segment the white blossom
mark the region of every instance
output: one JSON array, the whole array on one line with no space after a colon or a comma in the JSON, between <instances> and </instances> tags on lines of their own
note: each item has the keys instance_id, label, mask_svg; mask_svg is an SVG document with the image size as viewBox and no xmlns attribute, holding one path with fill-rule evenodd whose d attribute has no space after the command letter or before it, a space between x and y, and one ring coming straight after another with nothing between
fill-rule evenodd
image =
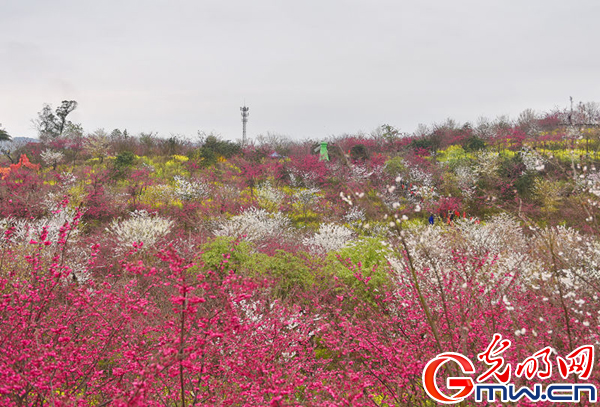
<instances>
[{"instance_id":1,"label":"white blossom","mask_svg":"<svg viewBox=\"0 0 600 407\"><path fill-rule=\"evenodd\" d=\"M46 149L42 152L41 152L40 156L45 164L49 166L55 166L61 162L64 158L64 154L62 152L58 151L54 151L49 149Z\"/></svg>"},{"instance_id":2,"label":"white blossom","mask_svg":"<svg viewBox=\"0 0 600 407\"><path fill-rule=\"evenodd\" d=\"M538 171L542 171L545 167L545 160L540 154L535 151L525 147L520 152L520 156L526 168L526 170L531 172Z\"/></svg>"},{"instance_id":3,"label":"white blossom","mask_svg":"<svg viewBox=\"0 0 600 407\"><path fill-rule=\"evenodd\" d=\"M584 177L580 177L575 181L579 191L582 191L590 193L600 198L600 172L596 172L594 167L592 171L584 174L580 174Z\"/></svg>"},{"instance_id":4,"label":"white blossom","mask_svg":"<svg viewBox=\"0 0 600 407\"><path fill-rule=\"evenodd\" d=\"M284 200L285 194L281 191L274 187L270 181L265 181L267 182L262 183L255 189L255 193L258 199L266 201L270 203L279 204Z\"/></svg>"},{"instance_id":5,"label":"white blossom","mask_svg":"<svg viewBox=\"0 0 600 407\"><path fill-rule=\"evenodd\" d=\"M0 219L0 233L4 233L9 228L13 226L14 230L11 236L10 242L18 244L28 243L33 240L38 241L44 230L47 232L46 240L56 244L61 236L61 228L67 224L71 225L77 212L75 208L68 207L57 210L51 211L49 215L41 218L32 220L28 219L20 219L10 218ZM69 231L62 231L68 233L69 237L71 241L77 238L79 232L79 228L73 228Z\"/></svg>"},{"instance_id":6,"label":"white blossom","mask_svg":"<svg viewBox=\"0 0 600 407\"><path fill-rule=\"evenodd\" d=\"M239 214L227 220L220 222L213 234L220 236L242 237L246 240L255 242L267 238L285 238L291 227L291 223L288 217L279 212L274 213L270 213L263 209L259 209L252 207Z\"/></svg>"},{"instance_id":7,"label":"white blossom","mask_svg":"<svg viewBox=\"0 0 600 407\"><path fill-rule=\"evenodd\" d=\"M67 188L72 186L77 182L77 178L73 173L69 172L62 172L60 178L61 184L65 187Z\"/></svg>"},{"instance_id":8,"label":"white blossom","mask_svg":"<svg viewBox=\"0 0 600 407\"><path fill-rule=\"evenodd\" d=\"M129 248L134 243L144 243L143 248L151 248L162 238L168 234L174 223L174 221L155 215L154 216L143 210L132 211L129 219L123 220L114 220L106 229L108 233L118 240L122 248Z\"/></svg>"},{"instance_id":9,"label":"white blossom","mask_svg":"<svg viewBox=\"0 0 600 407\"><path fill-rule=\"evenodd\" d=\"M472 197L475 192L478 179L477 173L467 166L460 166L454 170L457 180L457 185L466 197Z\"/></svg>"},{"instance_id":10,"label":"white blossom","mask_svg":"<svg viewBox=\"0 0 600 407\"><path fill-rule=\"evenodd\" d=\"M324 254L332 251L336 251L341 249L351 242L354 237L354 233L347 227L333 223L324 223L320 225L318 232L309 238L305 238L303 242L307 247L308 245L310 251L317 254Z\"/></svg>"},{"instance_id":11,"label":"white blossom","mask_svg":"<svg viewBox=\"0 0 600 407\"><path fill-rule=\"evenodd\" d=\"M476 162L475 172L479 175L491 176L495 174L500 167L500 157L498 152L492 152L484 150L477 152L475 156Z\"/></svg>"},{"instance_id":12,"label":"white blossom","mask_svg":"<svg viewBox=\"0 0 600 407\"><path fill-rule=\"evenodd\" d=\"M372 174L373 176L374 171L370 171L366 166L357 164L351 167L351 172L350 174L351 178L358 181L369 178Z\"/></svg>"},{"instance_id":13,"label":"white blossom","mask_svg":"<svg viewBox=\"0 0 600 407\"><path fill-rule=\"evenodd\" d=\"M305 188L307 189L302 189L294 192L294 197L295 201L302 205L308 205L312 204L317 197L317 194L321 191L317 188Z\"/></svg>"},{"instance_id":14,"label":"white blossom","mask_svg":"<svg viewBox=\"0 0 600 407\"><path fill-rule=\"evenodd\" d=\"M344 219L349 223L364 221L366 219L365 216L365 212L363 209L356 207L351 207L348 211L344 216Z\"/></svg>"},{"instance_id":15,"label":"white blossom","mask_svg":"<svg viewBox=\"0 0 600 407\"><path fill-rule=\"evenodd\" d=\"M189 201L194 200L198 200L207 197L209 193L209 189L207 184L201 181L195 180L187 180L180 176L175 176L175 187L173 190L174 195L181 200Z\"/></svg>"}]
</instances>

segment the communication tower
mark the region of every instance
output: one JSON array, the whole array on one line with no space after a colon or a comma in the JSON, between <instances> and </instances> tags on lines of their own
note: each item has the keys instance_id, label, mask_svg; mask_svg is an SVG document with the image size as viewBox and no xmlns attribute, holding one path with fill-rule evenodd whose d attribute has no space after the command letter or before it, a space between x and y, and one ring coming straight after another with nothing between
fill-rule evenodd
<instances>
[{"instance_id":1,"label":"communication tower","mask_svg":"<svg viewBox=\"0 0 600 407\"><path fill-rule=\"evenodd\" d=\"M249 107L244 106L240 108L242 118L243 128L242 141L242 145L245 146L246 144L246 125L248 120L249 112Z\"/></svg>"}]
</instances>

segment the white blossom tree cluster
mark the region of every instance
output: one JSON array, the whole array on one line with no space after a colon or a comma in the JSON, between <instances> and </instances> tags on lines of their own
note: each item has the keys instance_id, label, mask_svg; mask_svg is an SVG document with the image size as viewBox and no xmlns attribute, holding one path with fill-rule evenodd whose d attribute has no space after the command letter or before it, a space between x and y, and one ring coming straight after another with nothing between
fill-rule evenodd
<instances>
[{"instance_id":1,"label":"white blossom tree cluster","mask_svg":"<svg viewBox=\"0 0 600 407\"><path fill-rule=\"evenodd\" d=\"M475 193L477 185L478 177L477 172L468 166L464 165L456 168L454 172L457 179L457 185L461 190L466 197L471 198Z\"/></svg>"},{"instance_id":2,"label":"white blossom tree cluster","mask_svg":"<svg viewBox=\"0 0 600 407\"><path fill-rule=\"evenodd\" d=\"M39 241L42 235L46 234L45 240L54 244L58 242L62 233L69 232L69 240L76 240L79 233L79 229L74 227L67 231L63 229L65 224L71 225L77 213L76 209L69 207L57 209L55 206L50 208L48 216L35 219L13 218L11 217L0 219L0 232L4 238L3 243L20 244L26 244L32 241ZM4 234L10 229L11 231L8 235ZM51 201L47 204L53 204Z\"/></svg>"},{"instance_id":3,"label":"white blossom tree cluster","mask_svg":"<svg viewBox=\"0 0 600 407\"><path fill-rule=\"evenodd\" d=\"M173 220L154 215L144 210L136 210L131 213L129 218L124 220L116 219L105 229L109 234L118 241L121 249L130 249L134 243L138 244L143 243L143 249L154 247L158 241L169 233L174 224Z\"/></svg>"},{"instance_id":4,"label":"white blossom tree cluster","mask_svg":"<svg viewBox=\"0 0 600 407\"><path fill-rule=\"evenodd\" d=\"M520 156L522 161L525 166L527 171L532 172L536 172L543 171L545 167L545 160L540 154L533 150L529 148L523 148L520 152Z\"/></svg>"},{"instance_id":5,"label":"white blossom tree cluster","mask_svg":"<svg viewBox=\"0 0 600 407\"><path fill-rule=\"evenodd\" d=\"M197 180L188 180L183 177L179 176L174 177L175 182L175 186L173 192L176 198L181 200L188 201L199 200L204 198L208 196L210 191L209 186L205 183L201 181Z\"/></svg>"},{"instance_id":6,"label":"white blossom tree cluster","mask_svg":"<svg viewBox=\"0 0 600 407\"><path fill-rule=\"evenodd\" d=\"M272 204L281 204L285 197L285 193L277 188L269 181L260 184L254 191L258 199L265 201Z\"/></svg>"},{"instance_id":7,"label":"white blossom tree cluster","mask_svg":"<svg viewBox=\"0 0 600 407\"><path fill-rule=\"evenodd\" d=\"M330 252L339 250L343 248L352 241L355 236L353 231L345 226L333 223L321 223L319 229L314 235L303 240L303 244L308 247L313 254L325 254Z\"/></svg>"},{"instance_id":8,"label":"white blossom tree cluster","mask_svg":"<svg viewBox=\"0 0 600 407\"><path fill-rule=\"evenodd\" d=\"M58 164L63 161L64 157L64 155L62 152L49 149L45 149L45 150L41 152L40 156L42 160L47 166L52 166L54 170Z\"/></svg>"},{"instance_id":9,"label":"white blossom tree cluster","mask_svg":"<svg viewBox=\"0 0 600 407\"><path fill-rule=\"evenodd\" d=\"M398 281L405 283L409 282L411 265L422 274L424 290L435 291L439 294L449 273L459 270L467 281L476 281L489 291L494 290L498 301L515 290L533 289L553 298L563 298L569 312L580 313L582 301L588 301L600 292L600 241L593 236L583 235L574 229L562 226L541 228L536 226L523 225L520 221L508 214L500 214L481 222L465 219L458 220L452 225L421 226L403 230L402 235L410 254L410 265L400 239L392 243L396 254L387 258Z\"/></svg>"},{"instance_id":10,"label":"white blossom tree cluster","mask_svg":"<svg viewBox=\"0 0 600 407\"><path fill-rule=\"evenodd\" d=\"M240 237L248 241L259 243L263 240L271 238L283 239L287 239L291 228L291 222L289 218L280 212L270 213L263 209L252 207L245 210L240 214L226 220L219 222L214 231L215 236L221 236Z\"/></svg>"}]
</instances>

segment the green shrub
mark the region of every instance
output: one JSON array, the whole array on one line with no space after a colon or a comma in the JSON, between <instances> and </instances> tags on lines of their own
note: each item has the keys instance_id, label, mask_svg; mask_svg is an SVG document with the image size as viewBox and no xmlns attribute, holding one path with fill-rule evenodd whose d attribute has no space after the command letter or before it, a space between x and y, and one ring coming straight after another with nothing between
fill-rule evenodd
<instances>
[{"instance_id":1,"label":"green shrub","mask_svg":"<svg viewBox=\"0 0 600 407\"><path fill-rule=\"evenodd\" d=\"M279 249L272 256L255 251L251 243L244 241L237 242L231 237L217 237L203 246L201 258L202 262L201 268L205 270L220 270L222 263L225 259L223 254L230 254L228 261L224 266L225 271L232 270L238 274L253 277L274 277L276 281L273 294L281 298L288 296L293 290L305 290L313 286L317 280L314 270L319 267L311 267L315 260L303 253L293 254Z\"/></svg>"},{"instance_id":2,"label":"green shrub","mask_svg":"<svg viewBox=\"0 0 600 407\"><path fill-rule=\"evenodd\" d=\"M522 175L515 180L514 185L520 195L524 197L531 197L536 180L537 179L536 174L530 172L526 172L526 173Z\"/></svg>"},{"instance_id":3,"label":"green shrub","mask_svg":"<svg viewBox=\"0 0 600 407\"><path fill-rule=\"evenodd\" d=\"M482 150L486 148L486 144L485 141L480 138L476 136L471 136L464 141L463 146L464 149L469 152L475 151Z\"/></svg>"},{"instance_id":4,"label":"green shrub","mask_svg":"<svg viewBox=\"0 0 600 407\"><path fill-rule=\"evenodd\" d=\"M201 258L204 270L211 270L215 271L219 270L225 259L224 255L231 254L226 265L227 269L231 269L237 272L243 265L247 263L250 256L252 248L249 242L243 241L236 242L234 238L228 237L218 237L203 245L202 250Z\"/></svg>"},{"instance_id":5,"label":"green shrub","mask_svg":"<svg viewBox=\"0 0 600 407\"><path fill-rule=\"evenodd\" d=\"M389 174L390 176L395 177L407 171L407 167L405 166L403 158L399 156L396 156L385 162L385 172Z\"/></svg>"},{"instance_id":6,"label":"green shrub","mask_svg":"<svg viewBox=\"0 0 600 407\"><path fill-rule=\"evenodd\" d=\"M370 159L369 158L369 153L366 146L363 144L356 144L351 148L350 153L352 159L354 160L358 160L362 161Z\"/></svg>"},{"instance_id":7,"label":"green shrub","mask_svg":"<svg viewBox=\"0 0 600 407\"><path fill-rule=\"evenodd\" d=\"M117 155L113 163L112 176L113 179L117 179L125 177L135 160L135 155L130 151L123 151Z\"/></svg>"},{"instance_id":8,"label":"green shrub","mask_svg":"<svg viewBox=\"0 0 600 407\"><path fill-rule=\"evenodd\" d=\"M135 155L130 151L125 151L118 154L115 160L115 166L119 168L128 167L130 167L133 163L135 159Z\"/></svg>"},{"instance_id":9,"label":"green shrub","mask_svg":"<svg viewBox=\"0 0 600 407\"><path fill-rule=\"evenodd\" d=\"M206 139L201 147L191 151L188 155L189 158L194 161L199 161L200 165L204 167L208 167L215 164L219 157L230 158L240 152L241 148L240 144L226 140L222 140L214 135L209 135Z\"/></svg>"},{"instance_id":10,"label":"green shrub","mask_svg":"<svg viewBox=\"0 0 600 407\"><path fill-rule=\"evenodd\" d=\"M469 166L471 161L470 157L464 149L459 145L453 145L444 150L440 152L438 157L438 161L446 163L449 167L454 169L460 166Z\"/></svg>"},{"instance_id":11,"label":"green shrub","mask_svg":"<svg viewBox=\"0 0 600 407\"><path fill-rule=\"evenodd\" d=\"M343 282L350 287L356 290L359 295L365 295L368 299L372 296L371 292L365 288L363 283L354 276L359 270L364 278L369 278L368 284L371 289L381 289L390 282L390 275L388 271L388 263L386 256L392 255L392 250L382 239L374 237L362 238L340 250L336 252L329 253L327 257L327 263L325 270L329 273L336 276Z\"/></svg>"}]
</instances>

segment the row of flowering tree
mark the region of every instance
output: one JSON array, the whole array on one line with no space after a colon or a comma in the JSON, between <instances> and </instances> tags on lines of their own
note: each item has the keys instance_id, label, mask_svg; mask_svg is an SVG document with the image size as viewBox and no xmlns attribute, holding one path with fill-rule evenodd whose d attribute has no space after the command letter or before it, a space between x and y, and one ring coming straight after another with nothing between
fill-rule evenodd
<instances>
[{"instance_id":1,"label":"row of flowering tree","mask_svg":"<svg viewBox=\"0 0 600 407\"><path fill-rule=\"evenodd\" d=\"M101 245L92 244L82 266L79 251L68 250L72 244L84 249L77 237L81 214L73 213L60 225L42 225L22 243L14 227L4 231L0 264L1 303L0 396L4 405L430 405L420 380L424 365L439 352L456 351L475 359L497 332L513 340L514 347L505 353L506 362L515 365L532 355L532 351L549 346L561 357L582 345L598 343L598 276L580 262L594 261L598 248L579 249L579 255L562 253L572 244L576 247L580 235L558 230L538 231L538 246L525 248L526 240L517 224L503 218L484 226L466 222L457 228L430 227L417 232L403 229L401 218L390 224L393 234L386 252L388 266L375 265L368 267L340 257L345 273L331 273L317 265L312 269L314 284L280 289L282 276L272 273L253 275L239 261L240 240L217 252L220 260L209 265L197 253L178 244L160 244L148 254L142 243L133 242L122 260L110 265L100 262ZM507 252L501 249L510 240L517 251ZM530 263L530 259L556 265L548 268ZM525 254L536 247L542 252L534 258ZM598 385L600 377L595 370L589 379ZM577 267L569 255L580 257Z\"/></svg>"}]
</instances>

